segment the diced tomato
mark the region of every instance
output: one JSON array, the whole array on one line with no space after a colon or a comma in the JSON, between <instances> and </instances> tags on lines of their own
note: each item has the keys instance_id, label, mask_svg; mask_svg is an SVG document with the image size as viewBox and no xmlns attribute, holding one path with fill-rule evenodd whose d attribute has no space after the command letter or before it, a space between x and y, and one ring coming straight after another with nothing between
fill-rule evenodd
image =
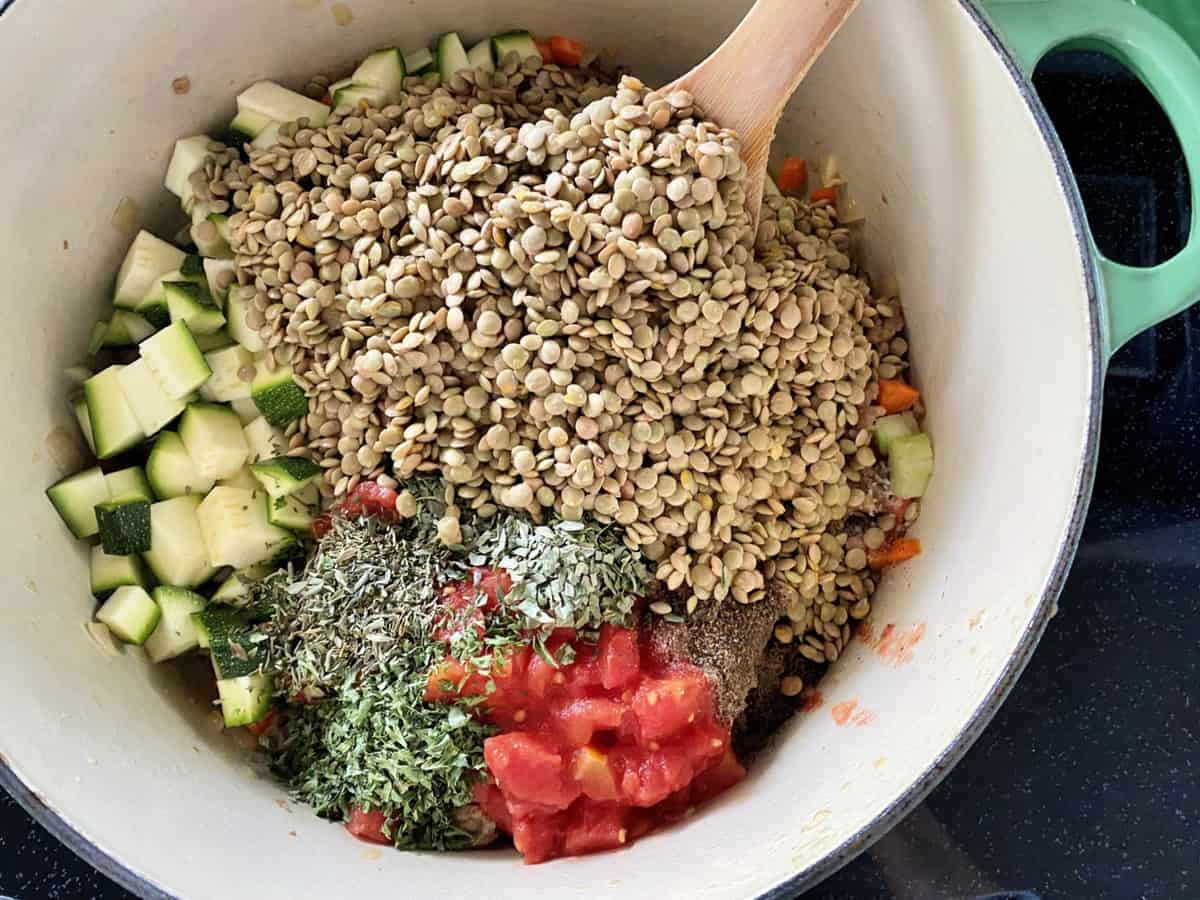
<instances>
[{"instance_id":1,"label":"diced tomato","mask_svg":"<svg viewBox=\"0 0 1200 900\"><path fill-rule=\"evenodd\" d=\"M557 717L559 730L567 746L573 748L582 747L590 743L595 733L599 731L614 731L620 726L626 710L624 705L605 698L581 698L572 701L559 708Z\"/></svg>"},{"instance_id":2,"label":"diced tomato","mask_svg":"<svg viewBox=\"0 0 1200 900\"><path fill-rule=\"evenodd\" d=\"M393 521L397 516L395 505L398 493L373 481L362 481L347 496L341 504L341 509L345 514L353 516L377 516Z\"/></svg>"},{"instance_id":3,"label":"diced tomato","mask_svg":"<svg viewBox=\"0 0 1200 900\"><path fill-rule=\"evenodd\" d=\"M535 654L530 660L527 670L526 683L529 695L534 698L543 698L555 682L556 677L565 681L565 676L561 676L560 669Z\"/></svg>"},{"instance_id":4,"label":"diced tomato","mask_svg":"<svg viewBox=\"0 0 1200 900\"><path fill-rule=\"evenodd\" d=\"M484 758L490 772L505 792L522 801L539 804L555 809L565 809L581 792L579 785L564 776L564 760L550 742L541 736L523 732L499 734L484 741Z\"/></svg>"},{"instance_id":5,"label":"diced tomato","mask_svg":"<svg viewBox=\"0 0 1200 900\"><path fill-rule=\"evenodd\" d=\"M554 56L550 40L547 39L535 38L534 43L544 63L549 63L554 62Z\"/></svg>"},{"instance_id":6,"label":"diced tomato","mask_svg":"<svg viewBox=\"0 0 1200 900\"><path fill-rule=\"evenodd\" d=\"M584 52L584 46L582 42L564 36L557 35L550 37L550 48L553 61L563 67L577 67L582 63Z\"/></svg>"},{"instance_id":7,"label":"diced tomato","mask_svg":"<svg viewBox=\"0 0 1200 900\"><path fill-rule=\"evenodd\" d=\"M425 691L426 702L442 702L451 701L459 698L479 696L485 692L488 679L478 672L470 671L459 661L449 657L436 665L429 673Z\"/></svg>"},{"instance_id":8,"label":"diced tomato","mask_svg":"<svg viewBox=\"0 0 1200 900\"><path fill-rule=\"evenodd\" d=\"M332 526L332 521L329 513L323 513L315 518L310 526L310 530L313 537L318 540L328 533Z\"/></svg>"},{"instance_id":9,"label":"diced tomato","mask_svg":"<svg viewBox=\"0 0 1200 900\"><path fill-rule=\"evenodd\" d=\"M635 758L629 759L620 786L622 797L629 804L641 807L651 807L663 801L673 793L687 786L693 777L694 769L684 752L676 747L669 746L642 752Z\"/></svg>"},{"instance_id":10,"label":"diced tomato","mask_svg":"<svg viewBox=\"0 0 1200 900\"><path fill-rule=\"evenodd\" d=\"M601 682L605 690L619 690L629 685L638 678L640 667L640 653L637 635L635 631L606 624L601 628L598 653Z\"/></svg>"},{"instance_id":11,"label":"diced tomato","mask_svg":"<svg viewBox=\"0 0 1200 900\"><path fill-rule=\"evenodd\" d=\"M256 737L260 736L270 729L274 723L276 718L276 711L273 707L262 719L257 722L244 726L248 732Z\"/></svg>"},{"instance_id":12,"label":"diced tomato","mask_svg":"<svg viewBox=\"0 0 1200 900\"><path fill-rule=\"evenodd\" d=\"M569 823L564 836L562 850L567 855L581 855L615 849L624 845L629 840L629 830L627 826L628 813L614 803L581 803L572 808L568 815Z\"/></svg>"},{"instance_id":13,"label":"diced tomato","mask_svg":"<svg viewBox=\"0 0 1200 900\"><path fill-rule=\"evenodd\" d=\"M329 91L326 91L322 96L319 102L323 104L328 106L332 105L332 97Z\"/></svg>"},{"instance_id":14,"label":"diced tomato","mask_svg":"<svg viewBox=\"0 0 1200 900\"><path fill-rule=\"evenodd\" d=\"M698 775L691 785L692 801L698 803L715 796L742 780L747 772L737 759L731 748L727 747L719 762Z\"/></svg>"},{"instance_id":15,"label":"diced tomato","mask_svg":"<svg viewBox=\"0 0 1200 900\"><path fill-rule=\"evenodd\" d=\"M813 191L810 197L810 202L814 204L823 202L836 203L838 198L837 187L824 187Z\"/></svg>"},{"instance_id":16,"label":"diced tomato","mask_svg":"<svg viewBox=\"0 0 1200 900\"><path fill-rule=\"evenodd\" d=\"M710 689L702 673L695 670L690 672L680 672L658 679L646 679L638 687L633 700L632 707L641 729L643 739L648 742L665 740L675 735L702 716L706 716L710 706Z\"/></svg>"},{"instance_id":17,"label":"diced tomato","mask_svg":"<svg viewBox=\"0 0 1200 900\"><path fill-rule=\"evenodd\" d=\"M801 194L807 184L807 165L804 157L792 156L785 159L776 183L780 191L786 194Z\"/></svg>"},{"instance_id":18,"label":"diced tomato","mask_svg":"<svg viewBox=\"0 0 1200 900\"><path fill-rule=\"evenodd\" d=\"M367 811L352 806L349 817L345 823L345 827L348 832L361 840L376 843L389 844L392 842L383 834L383 827L387 820L383 811L372 809Z\"/></svg>"},{"instance_id":19,"label":"diced tomato","mask_svg":"<svg viewBox=\"0 0 1200 900\"><path fill-rule=\"evenodd\" d=\"M592 747L583 747L574 754L572 769L572 776L580 785L585 796L596 801L617 801L618 795L615 778L606 754Z\"/></svg>"},{"instance_id":20,"label":"diced tomato","mask_svg":"<svg viewBox=\"0 0 1200 900\"><path fill-rule=\"evenodd\" d=\"M558 855L560 847L563 815L559 814L543 818L519 818L514 820L512 835L515 848L521 853L526 864L535 864L549 860Z\"/></svg>"},{"instance_id":21,"label":"diced tomato","mask_svg":"<svg viewBox=\"0 0 1200 900\"><path fill-rule=\"evenodd\" d=\"M504 795L498 786L489 782L477 782L473 789L473 796L476 802L485 814L507 832L511 834L513 827L512 818L507 806Z\"/></svg>"}]
</instances>

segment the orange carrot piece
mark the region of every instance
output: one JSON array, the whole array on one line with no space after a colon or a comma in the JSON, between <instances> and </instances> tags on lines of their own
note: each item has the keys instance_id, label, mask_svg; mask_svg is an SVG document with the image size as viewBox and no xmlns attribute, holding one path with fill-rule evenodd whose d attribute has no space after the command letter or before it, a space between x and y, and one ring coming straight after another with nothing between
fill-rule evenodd
<instances>
[{"instance_id":1,"label":"orange carrot piece","mask_svg":"<svg viewBox=\"0 0 1200 900\"><path fill-rule=\"evenodd\" d=\"M542 39L535 39L534 43L539 52L544 63L549 63L554 61L551 42L550 40Z\"/></svg>"},{"instance_id":2,"label":"orange carrot piece","mask_svg":"<svg viewBox=\"0 0 1200 900\"><path fill-rule=\"evenodd\" d=\"M836 203L838 198L837 187L824 187L813 191L810 197L810 202L814 204L821 202L825 202Z\"/></svg>"},{"instance_id":3,"label":"orange carrot piece","mask_svg":"<svg viewBox=\"0 0 1200 900\"><path fill-rule=\"evenodd\" d=\"M582 42L564 36L557 35L550 37L550 47L553 60L562 67L578 67L582 62L585 48Z\"/></svg>"},{"instance_id":4,"label":"orange carrot piece","mask_svg":"<svg viewBox=\"0 0 1200 900\"><path fill-rule=\"evenodd\" d=\"M881 379L879 383L879 393L876 403L881 406L889 413L896 413L910 409L920 396L919 391L913 387L898 379Z\"/></svg>"},{"instance_id":5,"label":"orange carrot piece","mask_svg":"<svg viewBox=\"0 0 1200 900\"><path fill-rule=\"evenodd\" d=\"M780 191L786 194L802 194L807 184L807 167L806 160L800 157L792 156L785 159L777 181Z\"/></svg>"},{"instance_id":6,"label":"orange carrot piece","mask_svg":"<svg viewBox=\"0 0 1200 900\"><path fill-rule=\"evenodd\" d=\"M898 538L876 550L868 550L868 563L871 569L880 570L913 558L920 554L922 550L920 541L915 538Z\"/></svg>"}]
</instances>

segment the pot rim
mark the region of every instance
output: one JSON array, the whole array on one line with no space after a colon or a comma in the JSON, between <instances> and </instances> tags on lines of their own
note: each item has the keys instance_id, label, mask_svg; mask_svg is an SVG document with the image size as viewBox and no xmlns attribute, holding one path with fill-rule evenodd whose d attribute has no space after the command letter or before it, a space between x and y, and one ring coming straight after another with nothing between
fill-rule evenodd
<instances>
[{"instance_id":1,"label":"pot rim","mask_svg":"<svg viewBox=\"0 0 1200 900\"><path fill-rule=\"evenodd\" d=\"M758 896L757 900L791 900L835 873L887 833L924 800L973 745L997 711L1032 656L1065 583L1081 537L1093 485L1099 440L1104 362L1101 335L1100 304L1103 292L1081 196L1065 153L1047 113L1033 87L978 4L979 0L957 0L964 13L972 20L1004 64L1049 150L1063 199L1068 207L1085 281L1091 364L1086 432L1070 520L1049 577L1030 622L996 682L950 744L901 795L868 824L808 868L788 878ZM0 754L0 784L32 818L96 870L145 900L174 900L173 896L80 833L65 817L19 777L6 759ZM18 1L0 0L0 17Z\"/></svg>"}]
</instances>

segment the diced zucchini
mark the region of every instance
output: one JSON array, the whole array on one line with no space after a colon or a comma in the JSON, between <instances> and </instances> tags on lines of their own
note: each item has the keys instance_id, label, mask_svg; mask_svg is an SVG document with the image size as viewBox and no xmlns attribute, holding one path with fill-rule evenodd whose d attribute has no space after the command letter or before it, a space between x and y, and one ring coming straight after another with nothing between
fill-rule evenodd
<instances>
[{"instance_id":1,"label":"diced zucchini","mask_svg":"<svg viewBox=\"0 0 1200 900\"><path fill-rule=\"evenodd\" d=\"M308 459L300 457L282 456L251 464L250 468L255 477L265 490L270 498L277 499L288 496L313 483L321 473L321 468Z\"/></svg>"},{"instance_id":2,"label":"diced zucchini","mask_svg":"<svg viewBox=\"0 0 1200 900\"><path fill-rule=\"evenodd\" d=\"M440 36L435 45L437 68L443 82L447 82L455 73L471 68L464 45L456 32L450 32Z\"/></svg>"},{"instance_id":3,"label":"diced zucchini","mask_svg":"<svg viewBox=\"0 0 1200 900\"><path fill-rule=\"evenodd\" d=\"M495 67L492 52L492 39L485 39L474 46L466 53L471 69L493 72Z\"/></svg>"},{"instance_id":4,"label":"diced zucchini","mask_svg":"<svg viewBox=\"0 0 1200 900\"><path fill-rule=\"evenodd\" d=\"M139 351L168 395L176 400L185 398L198 388L212 374L186 323L181 320L173 323L141 343Z\"/></svg>"},{"instance_id":5,"label":"diced zucchini","mask_svg":"<svg viewBox=\"0 0 1200 900\"><path fill-rule=\"evenodd\" d=\"M236 137L238 143L243 143L254 139L265 128L272 122L270 117L247 109L239 111L228 127L230 134Z\"/></svg>"},{"instance_id":6,"label":"diced zucchini","mask_svg":"<svg viewBox=\"0 0 1200 900\"><path fill-rule=\"evenodd\" d=\"M203 263L203 269L210 294L219 305L223 306L231 286L237 283L237 265L234 259L222 259L204 258Z\"/></svg>"},{"instance_id":7,"label":"diced zucchini","mask_svg":"<svg viewBox=\"0 0 1200 900\"><path fill-rule=\"evenodd\" d=\"M90 572L90 584L92 593L98 600L103 600L116 589L122 586L147 586L147 577L142 561L138 556L108 555L100 545L91 547Z\"/></svg>"},{"instance_id":8,"label":"diced zucchini","mask_svg":"<svg viewBox=\"0 0 1200 900\"><path fill-rule=\"evenodd\" d=\"M225 326L225 317L209 293L206 286L190 281L164 283L164 290L172 322L184 321L193 334L205 334L214 332Z\"/></svg>"},{"instance_id":9,"label":"diced zucchini","mask_svg":"<svg viewBox=\"0 0 1200 900\"><path fill-rule=\"evenodd\" d=\"M264 115L277 122L291 122L307 117L310 127L319 128L325 124L330 112L329 107L303 95L285 88L271 81L260 81L250 86L236 97L239 112L247 110Z\"/></svg>"},{"instance_id":10,"label":"diced zucchini","mask_svg":"<svg viewBox=\"0 0 1200 900\"><path fill-rule=\"evenodd\" d=\"M107 324L101 343L101 347L120 347L131 346L150 336L156 329L151 323L136 313L121 309L115 309L111 319Z\"/></svg>"},{"instance_id":11,"label":"diced zucchini","mask_svg":"<svg viewBox=\"0 0 1200 900\"><path fill-rule=\"evenodd\" d=\"M144 439L145 433L126 399L122 389L119 374L124 367L113 365L93 376L84 385L84 394L95 441L97 457L101 459L109 458L134 446Z\"/></svg>"},{"instance_id":12,"label":"diced zucchini","mask_svg":"<svg viewBox=\"0 0 1200 900\"><path fill-rule=\"evenodd\" d=\"M201 397L212 402L230 402L234 400L251 398L251 385L257 372L257 363L254 354L239 345L235 345L206 353L205 359L213 375L199 388ZM251 376L249 381L242 377L243 372Z\"/></svg>"},{"instance_id":13,"label":"diced zucchini","mask_svg":"<svg viewBox=\"0 0 1200 900\"><path fill-rule=\"evenodd\" d=\"M86 538L98 533L98 525L95 513L96 505L110 500L108 485L104 474L98 466L63 479L47 489L46 494L63 520L76 538Z\"/></svg>"},{"instance_id":14,"label":"diced zucchini","mask_svg":"<svg viewBox=\"0 0 1200 900\"><path fill-rule=\"evenodd\" d=\"M94 355L100 351L104 346L107 335L108 327L109 323L103 320L98 322L94 325L89 339L88 350L89 355Z\"/></svg>"},{"instance_id":15,"label":"diced zucchini","mask_svg":"<svg viewBox=\"0 0 1200 900\"><path fill-rule=\"evenodd\" d=\"M250 627L245 616L235 612L235 616L205 617L206 634L215 674L218 679L242 677L258 672L266 662L265 648L262 642L254 640L255 634Z\"/></svg>"},{"instance_id":16,"label":"diced zucchini","mask_svg":"<svg viewBox=\"0 0 1200 900\"><path fill-rule=\"evenodd\" d=\"M156 496L161 500L192 494L204 494L213 487L214 480L200 475L178 433L168 431L160 434L154 444L146 464L147 478Z\"/></svg>"},{"instance_id":17,"label":"diced zucchini","mask_svg":"<svg viewBox=\"0 0 1200 900\"><path fill-rule=\"evenodd\" d=\"M268 520L274 525L294 531L306 531L311 527L317 511L300 499L298 494L276 498L268 498L267 502L268 512Z\"/></svg>"},{"instance_id":18,"label":"diced zucchini","mask_svg":"<svg viewBox=\"0 0 1200 900\"><path fill-rule=\"evenodd\" d=\"M127 585L116 588L96 613L96 619L106 625L112 634L125 643L134 644L142 644L152 634L160 619L160 610L148 593L140 586Z\"/></svg>"},{"instance_id":19,"label":"diced zucchini","mask_svg":"<svg viewBox=\"0 0 1200 900\"><path fill-rule=\"evenodd\" d=\"M423 75L435 70L435 60L431 50L423 47L404 55L404 63L407 75Z\"/></svg>"},{"instance_id":20,"label":"diced zucchini","mask_svg":"<svg viewBox=\"0 0 1200 900\"><path fill-rule=\"evenodd\" d=\"M260 416L244 426L243 430L249 450L249 463L255 463L281 455L287 450L287 440L282 432Z\"/></svg>"},{"instance_id":21,"label":"diced zucchini","mask_svg":"<svg viewBox=\"0 0 1200 900\"><path fill-rule=\"evenodd\" d=\"M166 392L152 371L146 359L141 358L118 371L117 379L127 403L145 436L153 436L183 412L185 404L181 399L174 399Z\"/></svg>"},{"instance_id":22,"label":"diced zucchini","mask_svg":"<svg viewBox=\"0 0 1200 900\"><path fill-rule=\"evenodd\" d=\"M307 400L303 390L294 380L291 366L285 366L272 372L262 371L252 384L251 395L263 416L271 425L282 427L294 420L305 416L308 411Z\"/></svg>"},{"instance_id":23,"label":"diced zucchini","mask_svg":"<svg viewBox=\"0 0 1200 900\"><path fill-rule=\"evenodd\" d=\"M210 334L204 335L193 335L197 345L202 352L206 353L234 345L234 341L226 330L222 329Z\"/></svg>"},{"instance_id":24,"label":"diced zucchini","mask_svg":"<svg viewBox=\"0 0 1200 900\"><path fill-rule=\"evenodd\" d=\"M239 419L228 407L213 404L193 403L187 407L180 421L178 433L199 474L205 478L220 479L232 475L246 464L249 452Z\"/></svg>"},{"instance_id":25,"label":"diced zucchini","mask_svg":"<svg viewBox=\"0 0 1200 900\"><path fill-rule=\"evenodd\" d=\"M231 288L226 299L226 313L229 333L238 343L253 353L262 352L265 348L265 344L258 331L247 324L246 317L255 295L254 288L248 286Z\"/></svg>"},{"instance_id":26,"label":"diced zucchini","mask_svg":"<svg viewBox=\"0 0 1200 900\"><path fill-rule=\"evenodd\" d=\"M251 675L235 678L217 680L217 687L225 726L231 728L253 724L263 719L270 712L273 678L267 673L256 673Z\"/></svg>"},{"instance_id":27,"label":"diced zucchini","mask_svg":"<svg viewBox=\"0 0 1200 900\"><path fill-rule=\"evenodd\" d=\"M198 634L192 616L205 608L206 602L203 597L187 589L173 586L158 586L151 595L160 609L161 617L157 626L145 643L145 649L151 661L156 663L179 656L199 646Z\"/></svg>"},{"instance_id":28,"label":"diced zucchini","mask_svg":"<svg viewBox=\"0 0 1200 900\"><path fill-rule=\"evenodd\" d=\"M143 500L152 501L154 496L145 473L140 467L134 466L105 475L110 499L115 502L126 502L132 500Z\"/></svg>"},{"instance_id":29,"label":"diced zucchini","mask_svg":"<svg viewBox=\"0 0 1200 900\"><path fill-rule=\"evenodd\" d=\"M195 587L210 579L216 570L209 561L197 513L202 498L194 495L185 495L151 504L151 550L143 557L160 583L184 587Z\"/></svg>"},{"instance_id":30,"label":"diced zucchini","mask_svg":"<svg viewBox=\"0 0 1200 900\"><path fill-rule=\"evenodd\" d=\"M145 553L151 549L150 521L150 501L142 499L136 499L123 502L106 501L95 506L101 544L105 552L112 555L127 555Z\"/></svg>"},{"instance_id":31,"label":"diced zucchini","mask_svg":"<svg viewBox=\"0 0 1200 900\"><path fill-rule=\"evenodd\" d=\"M206 134L177 139L164 181L164 186L179 198L186 209L190 207L194 195L189 179L194 172L203 167L205 159L209 153L210 139Z\"/></svg>"},{"instance_id":32,"label":"diced zucchini","mask_svg":"<svg viewBox=\"0 0 1200 900\"><path fill-rule=\"evenodd\" d=\"M541 58L541 55L531 35L526 31L514 31L492 36L491 42L495 63L501 63L508 53L517 53L520 58L533 57Z\"/></svg>"},{"instance_id":33,"label":"diced zucchini","mask_svg":"<svg viewBox=\"0 0 1200 900\"><path fill-rule=\"evenodd\" d=\"M213 596L214 603L207 605L203 610L193 613L191 618L197 633L198 646L202 648L210 648L214 639L220 644L225 636L244 632L248 625L246 617L238 610L230 606L218 604L216 595Z\"/></svg>"},{"instance_id":34,"label":"diced zucchini","mask_svg":"<svg viewBox=\"0 0 1200 900\"><path fill-rule=\"evenodd\" d=\"M404 58L397 48L384 48L376 51L367 56L355 70L351 78L354 83L371 86L382 91L383 104L398 102L403 92L403 80L406 74Z\"/></svg>"},{"instance_id":35,"label":"diced zucchini","mask_svg":"<svg viewBox=\"0 0 1200 900\"><path fill-rule=\"evenodd\" d=\"M95 444L86 402L85 398L81 396L72 403L72 408L78 422L81 431L89 448L94 455L95 451ZM255 406L255 413L257 416L257 409Z\"/></svg>"},{"instance_id":36,"label":"diced zucchini","mask_svg":"<svg viewBox=\"0 0 1200 900\"><path fill-rule=\"evenodd\" d=\"M934 464L934 456L931 442L927 434L916 434L897 438L891 442L888 456L889 474L893 491L899 498L918 498L923 496L933 472Z\"/></svg>"},{"instance_id":37,"label":"diced zucchini","mask_svg":"<svg viewBox=\"0 0 1200 900\"><path fill-rule=\"evenodd\" d=\"M156 280L163 275L179 267L182 263L185 255L183 251L143 229L138 233L128 251L117 275L114 306L127 309L135 309Z\"/></svg>"},{"instance_id":38,"label":"diced zucchini","mask_svg":"<svg viewBox=\"0 0 1200 900\"><path fill-rule=\"evenodd\" d=\"M257 407L251 398L231 400L230 406L237 415L244 426L257 419L261 417ZM254 448L251 446L252 454ZM252 462L257 460L251 459Z\"/></svg>"},{"instance_id":39,"label":"diced zucchini","mask_svg":"<svg viewBox=\"0 0 1200 900\"><path fill-rule=\"evenodd\" d=\"M294 542L295 538L289 532L270 523L267 514L267 498L265 493L217 485L200 504L197 514L209 557L217 566L227 565L242 568L272 559L282 550Z\"/></svg>"},{"instance_id":40,"label":"diced zucchini","mask_svg":"<svg viewBox=\"0 0 1200 900\"><path fill-rule=\"evenodd\" d=\"M900 413L881 417L875 424L874 431L875 442L880 452L886 455L889 451L891 444L895 439L912 435L918 433L920 429L914 415L908 411Z\"/></svg>"},{"instance_id":41,"label":"diced zucchini","mask_svg":"<svg viewBox=\"0 0 1200 900\"><path fill-rule=\"evenodd\" d=\"M217 589L212 596L212 601L237 606L243 605L249 598L249 583L260 581L276 569L266 563L235 570Z\"/></svg>"},{"instance_id":42,"label":"diced zucchini","mask_svg":"<svg viewBox=\"0 0 1200 900\"><path fill-rule=\"evenodd\" d=\"M274 146L278 143L279 130L282 123L278 122L271 122L252 140L251 145L257 149L267 149Z\"/></svg>"},{"instance_id":43,"label":"diced zucchini","mask_svg":"<svg viewBox=\"0 0 1200 900\"><path fill-rule=\"evenodd\" d=\"M204 218L191 226L191 237L202 257L221 259L232 259L234 254L228 242L229 231L226 216L219 214L209 214Z\"/></svg>"},{"instance_id":44,"label":"diced zucchini","mask_svg":"<svg viewBox=\"0 0 1200 900\"><path fill-rule=\"evenodd\" d=\"M244 489L254 492L258 492L263 489L248 466L240 469L234 474L217 482L219 485Z\"/></svg>"},{"instance_id":45,"label":"diced zucchini","mask_svg":"<svg viewBox=\"0 0 1200 900\"><path fill-rule=\"evenodd\" d=\"M387 104L387 99L384 90L376 86L352 83L342 88L332 95L332 105L334 109L344 106L349 106L360 111L364 106L379 109Z\"/></svg>"}]
</instances>

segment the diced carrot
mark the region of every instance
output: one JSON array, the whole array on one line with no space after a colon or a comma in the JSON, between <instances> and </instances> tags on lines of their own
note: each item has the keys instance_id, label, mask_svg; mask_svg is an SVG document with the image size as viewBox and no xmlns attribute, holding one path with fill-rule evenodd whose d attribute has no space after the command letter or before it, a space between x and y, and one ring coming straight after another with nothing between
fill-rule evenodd
<instances>
[{"instance_id":1,"label":"diced carrot","mask_svg":"<svg viewBox=\"0 0 1200 900\"><path fill-rule=\"evenodd\" d=\"M814 204L821 202L825 202L836 203L838 198L837 187L824 187L813 191L810 197L810 202Z\"/></svg>"},{"instance_id":2,"label":"diced carrot","mask_svg":"<svg viewBox=\"0 0 1200 900\"><path fill-rule=\"evenodd\" d=\"M550 40L537 38L533 41L539 52L544 63L549 63L554 61L554 55L552 49L552 45Z\"/></svg>"},{"instance_id":3,"label":"diced carrot","mask_svg":"<svg viewBox=\"0 0 1200 900\"><path fill-rule=\"evenodd\" d=\"M875 570L879 570L906 561L920 554L922 549L919 539L906 537L897 539L877 549L868 551L868 565Z\"/></svg>"},{"instance_id":4,"label":"diced carrot","mask_svg":"<svg viewBox=\"0 0 1200 900\"><path fill-rule=\"evenodd\" d=\"M563 67L577 67L582 63L584 52L584 46L582 42L564 36L557 35L550 37L550 45L553 61Z\"/></svg>"},{"instance_id":5,"label":"diced carrot","mask_svg":"<svg viewBox=\"0 0 1200 900\"><path fill-rule=\"evenodd\" d=\"M807 167L806 160L800 157L792 156L786 158L781 169L777 182L780 191L786 194L802 194L807 184Z\"/></svg>"},{"instance_id":6,"label":"diced carrot","mask_svg":"<svg viewBox=\"0 0 1200 900\"><path fill-rule=\"evenodd\" d=\"M879 383L879 393L876 403L890 413L897 413L910 409L920 396L919 391L913 387L898 379L881 379Z\"/></svg>"}]
</instances>

